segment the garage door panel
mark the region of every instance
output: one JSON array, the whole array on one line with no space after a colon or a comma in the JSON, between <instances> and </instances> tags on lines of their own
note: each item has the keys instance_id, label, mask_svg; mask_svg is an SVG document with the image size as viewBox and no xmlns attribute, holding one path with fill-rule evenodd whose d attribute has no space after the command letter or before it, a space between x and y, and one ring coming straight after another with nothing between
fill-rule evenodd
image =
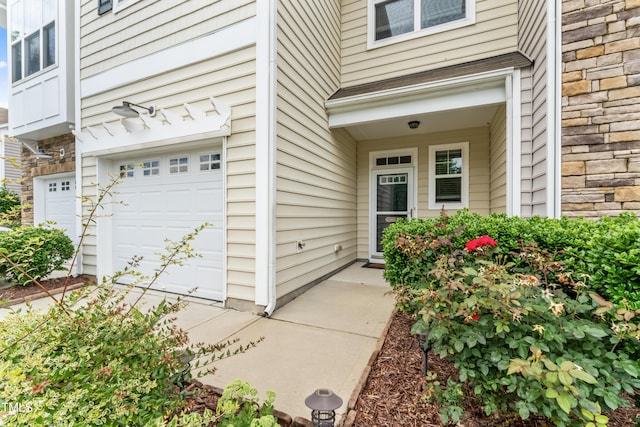
<instances>
[{"instance_id":1,"label":"garage door panel","mask_svg":"<svg viewBox=\"0 0 640 427\"><path fill-rule=\"evenodd\" d=\"M145 177L135 168L134 177L124 179L120 185L118 199L125 203L114 207L113 224L113 238L114 262L120 262L113 267L120 270L132 255L145 256L140 268L145 275L152 276L155 269L160 268L160 253L165 253L166 239L177 241L205 222L215 225L201 231L191 245L203 257L186 260L183 266L171 266L159 279L155 288L171 292L188 293L191 288L198 287L195 296L219 300L223 298L223 260L224 238L222 173L201 173L194 169L195 164L191 165L191 174L172 175L161 165L168 165L169 155L160 157L160 173L153 177ZM193 152L190 159L198 159ZM142 163L131 160L132 165ZM120 166L114 164L114 171Z\"/></svg>"},{"instance_id":2,"label":"garage door panel","mask_svg":"<svg viewBox=\"0 0 640 427\"><path fill-rule=\"evenodd\" d=\"M45 197L44 202L44 217L45 221L50 222L52 227L63 230L72 240L76 245L80 238L75 234L75 224L76 220L75 209L76 198L75 197L75 177L57 177L55 178L47 179L43 181L43 185Z\"/></svg>"}]
</instances>

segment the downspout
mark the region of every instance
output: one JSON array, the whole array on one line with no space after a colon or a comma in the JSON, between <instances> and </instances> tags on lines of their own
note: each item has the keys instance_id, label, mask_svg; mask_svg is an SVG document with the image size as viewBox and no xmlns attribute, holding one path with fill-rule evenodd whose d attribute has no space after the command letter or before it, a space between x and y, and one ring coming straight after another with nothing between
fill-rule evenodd
<instances>
[{"instance_id":1,"label":"downspout","mask_svg":"<svg viewBox=\"0 0 640 427\"><path fill-rule=\"evenodd\" d=\"M547 189L548 193L547 202L547 216L557 218L561 213L561 179L560 175L561 165L561 135L560 120L561 96L560 80L561 54L561 22L559 18L561 14L560 4L559 0L547 0L547 24L546 29L547 41L546 46L547 68L546 72L547 78L546 84L547 96L547 159Z\"/></svg>"},{"instance_id":2,"label":"downspout","mask_svg":"<svg viewBox=\"0 0 640 427\"><path fill-rule=\"evenodd\" d=\"M80 8L74 1L74 21L73 25L74 31L73 44L74 91L73 102L74 114L75 118L74 122L75 128L71 129L72 134L75 129L80 130L81 128L81 109L80 68ZM75 169L76 191L76 201L75 205L76 215L76 237L82 232L83 213L82 208L82 192L83 188L82 173L82 148L74 134L75 143ZM82 248L77 248L78 252L75 264L75 274L83 274L83 255Z\"/></svg>"},{"instance_id":3,"label":"downspout","mask_svg":"<svg viewBox=\"0 0 640 427\"><path fill-rule=\"evenodd\" d=\"M260 15L256 45L257 64L256 74L263 73L257 84L262 84L263 88L257 88L257 92L261 93L266 102L256 104L266 108L261 111L256 111L256 115L264 115L262 119L257 118L256 139L256 250L263 253L256 252L256 304L266 306L261 316L270 317L276 307L275 250L275 201L276 197L275 180L276 125L276 50L277 0L258 2L258 14ZM257 286L262 281L266 282L264 292L258 292ZM260 70L263 65L266 69Z\"/></svg>"}]
</instances>

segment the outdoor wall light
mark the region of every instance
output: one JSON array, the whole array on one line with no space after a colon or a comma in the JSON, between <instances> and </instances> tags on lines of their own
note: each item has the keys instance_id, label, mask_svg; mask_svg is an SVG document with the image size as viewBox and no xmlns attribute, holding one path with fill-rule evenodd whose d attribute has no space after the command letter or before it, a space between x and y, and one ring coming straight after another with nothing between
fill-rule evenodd
<instances>
[{"instance_id":1,"label":"outdoor wall light","mask_svg":"<svg viewBox=\"0 0 640 427\"><path fill-rule=\"evenodd\" d=\"M136 107L141 108L147 111L150 116L155 116L155 108L152 106L146 107L125 101L123 101L122 105L112 107L112 112L118 115L128 118L135 118L139 116L139 112L131 107Z\"/></svg>"},{"instance_id":2,"label":"outdoor wall light","mask_svg":"<svg viewBox=\"0 0 640 427\"><path fill-rule=\"evenodd\" d=\"M420 123L420 121L414 120L408 122L408 125L410 129L417 129L419 127Z\"/></svg>"},{"instance_id":3,"label":"outdoor wall light","mask_svg":"<svg viewBox=\"0 0 640 427\"><path fill-rule=\"evenodd\" d=\"M311 409L312 409L311 417L312 425L315 427L333 427L335 423L335 410L341 406L343 402L341 398L328 389L321 388L316 390L305 399L305 405Z\"/></svg>"}]
</instances>

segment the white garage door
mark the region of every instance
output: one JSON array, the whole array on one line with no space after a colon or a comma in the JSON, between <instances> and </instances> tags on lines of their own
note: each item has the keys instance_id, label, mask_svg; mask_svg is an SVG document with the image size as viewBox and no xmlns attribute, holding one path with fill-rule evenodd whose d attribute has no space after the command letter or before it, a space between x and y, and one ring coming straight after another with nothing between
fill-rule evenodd
<instances>
[{"instance_id":1,"label":"white garage door","mask_svg":"<svg viewBox=\"0 0 640 427\"><path fill-rule=\"evenodd\" d=\"M44 219L48 222L52 222L51 227L65 230L66 233L76 245L79 239L76 235L75 222L75 181L74 177L62 177L47 179L43 180L45 199Z\"/></svg>"},{"instance_id":2,"label":"white garage door","mask_svg":"<svg viewBox=\"0 0 640 427\"><path fill-rule=\"evenodd\" d=\"M205 222L212 224L198 235L191 245L202 257L185 260L183 266L173 266L160 276L154 288L184 294L197 287L191 295L216 300L223 300L223 253L224 241L223 206L224 198L220 148L205 150L146 156L142 158L113 161L113 173L123 177L121 184L117 185L115 199L123 203L114 204L112 244L114 270L122 270L134 256L143 256L139 270L150 276L161 267L160 254L167 245L165 239L176 241Z\"/></svg>"}]
</instances>

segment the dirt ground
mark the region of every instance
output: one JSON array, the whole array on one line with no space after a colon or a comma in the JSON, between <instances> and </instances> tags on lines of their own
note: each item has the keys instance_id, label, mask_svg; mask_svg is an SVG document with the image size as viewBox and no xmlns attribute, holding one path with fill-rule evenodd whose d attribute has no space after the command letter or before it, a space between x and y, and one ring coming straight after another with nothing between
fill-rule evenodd
<instances>
[{"instance_id":1,"label":"dirt ground","mask_svg":"<svg viewBox=\"0 0 640 427\"><path fill-rule=\"evenodd\" d=\"M81 275L68 278L64 277L42 280L39 286L35 284L24 286L17 285L0 289L0 303L23 302L25 298L37 298L41 296L40 294L44 293L43 287L48 291L54 293L63 289L65 285L65 281L68 287L81 283L87 284L90 283L95 283L95 279L93 276L85 275Z\"/></svg>"},{"instance_id":2,"label":"dirt ground","mask_svg":"<svg viewBox=\"0 0 640 427\"><path fill-rule=\"evenodd\" d=\"M416 426L430 427L441 426L438 404L428 402L421 390L422 380L422 358L416 338L410 335L410 328L413 322L408 316L397 312L391 324L382 349L372 368L367 384L356 403L357 416L354 426L360 427L393 426L401 427ZM502 427L507 426L530 427L545 427L553 425L543 418L533 418L523 421L512 414L502 414L489 417L485 416L480 405L476 404L472 390L465 390L463 401L465 416L459 425L466 427ZM429 371L435 372L441 384L446 384L447 377L457 378L457 373L452 364L442 360L433 354L428 354ZM633 416L640 416L640 411L636 408L623 408L609 414L609 427L634 427Z\"/></svg>"}]
</instances>

